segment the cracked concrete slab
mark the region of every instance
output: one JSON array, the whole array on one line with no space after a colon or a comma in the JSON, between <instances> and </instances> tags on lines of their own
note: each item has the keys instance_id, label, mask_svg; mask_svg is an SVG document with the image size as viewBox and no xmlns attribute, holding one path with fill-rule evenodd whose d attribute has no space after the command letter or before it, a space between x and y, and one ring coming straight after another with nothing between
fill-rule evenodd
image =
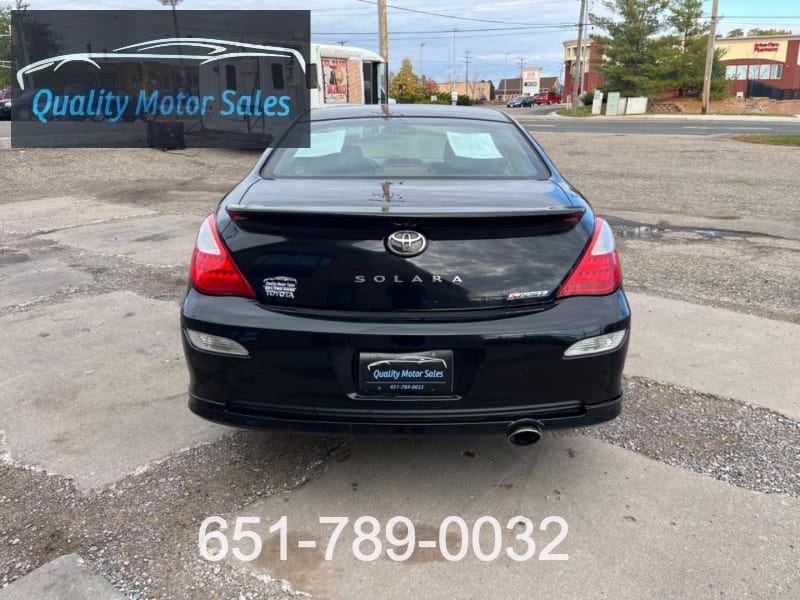
<instances>
[{"instance_id":1,"label":"cracked concrete slab","mask_svg":"<svg viewBox=\"0 0 800 600\"><path fill-rule=\"evenodd\" d=\"M797 366L800 362L800 325L767 319L726 310L637 293L628 293L633 314L632 335L625 370L626 375L638 375L770 408L794 419L800 419L800 398L797 393Z\"/></svg>"},{"instance_id":2,"label":"cracked concrete slab","mask_svg":"<svg viewBox=\"0 0 800 600\"><path fill-rule=\"evenodd\" d=\"M83 598L95 600L123 600L127 598L109 582L90 568L78 554L68 554L60 557L42 566L5 588L0 589L0 600L58 600Z\"/></svg>"},{"instance_id":3,"label":"cracked concrete slab","mask_svg":"<svg viewBox=\"0 0 800 600\"><path fill-rule=\"evenodd\" d=\"M297 589L321 598L373 599L438 598L482 598L613 598L618 599L728 597L773 599L795 597L800 591L798 573L800 555L795 526L800 515L800 499L751 492L681 469L671 467L575 433L549 434L534 448L513 447L497 437L428 439L360 440L339 453L321 476L300 488L242 508L236 515L261 517L260 525L245 524L245 529L256 531L264 542L261 555L251 562L230 561L260 575L286 579ZM414 525L417 545L410 559L400 563L387 558L386 524L395 515L406 515ZM382 551L375 561L354 559L354 522L360 515L371 515L380 522ZM446 561L440 549L440 524L450 515L463 517L468 527L469 547L462 560ZM475 557L473 525L480 516L494 517L500 524L501 551L496 559L484 562ZM525 542L514 538L523 528L506 529L510 517L523 514L533 522L534 559L517 562L505 555L508 547L520 554L528 548ZM323 557L334 527L318 523L321 516L347 516L349 520L336 544L332 561ZM280 561L278 534L267 531L284 514L287 518L287 560ZM462 536L453 524L444 535L450 554L458 554ZM481 552L492 554L495 535L487 524L479 533ZM567 560L541 560L542 552L566 530L566 537L549 553L568 555ZM562 517L568 529L554 521L542 524L550 516ZM374 551L371 541L360 544L364 555ZM253 549L249 542L233 543L246 553ZM316 549L299 548L299 541L316 543ZM436 548L419 548L419 542L436 542ZM402 537L406 531L399 526L394 533ZM236 520L228 519L231 532Z\"/></svg>"},{"instance_id":4,"label":"cracked concrete slab","mask_svg":"<svg viewBox=\"0 0 800 600\"><path fill-rule=\"evenodd\" d=\"M0 419L12 460L72 477L82 489L106 485L147 464L191 445L219 438L228 428L211 424L189 413L186 394L188 378L180 345L177 304L146 299L129 292L117 292L88 299L82 299L0 317L0 329L4 334L4 343L0 347Z\"/></svg>"},{"instance_id":5,"label":"cracked concrete slab","mask_svg":"<svg viewBox=\"0 0 800 600\"><path fill-rule=\"evenodd\" d=\"M0 253L0 309L29 303L41 298L51 296L68 290L82 287L92 282L92 277L88 274L73 268L55 259L31 260L28 254L24 252Z\"/></svg>"},{"instance_id":6,"label":"cracked concrete slab","mask_svg":"<svg viewBox=\"0 0 800 600\"><path fill-rule=\"evenodd\" d=\"M137 263L153 265L170 265L189 264L198 230L202 220L192 216L163 215L89 225L47 233L43 236L63 244L104 255L127 257Z\"/></svg>"},{"instance_id":7,"label":"cracked concrete slab","mask_svg":"<svg viewBox=\"0 0 800 600\"><path fill-rule=\"evenodd\" d=\"M0 231L6 234L29 234L68 228L86 224L155 214L152 210L130 205L99 202L88 198L68 197L51 197L14 202L3 204L2 216L0 214Z\"/></svg>"}]
</instances>

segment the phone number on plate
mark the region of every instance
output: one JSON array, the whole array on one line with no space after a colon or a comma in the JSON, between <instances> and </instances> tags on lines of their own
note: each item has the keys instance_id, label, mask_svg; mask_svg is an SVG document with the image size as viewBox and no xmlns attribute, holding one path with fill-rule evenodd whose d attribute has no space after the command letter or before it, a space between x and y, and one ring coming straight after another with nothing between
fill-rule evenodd
<instances>
[{"instance_id":1,"label":"phone number on plate","mask_svg":"<svg viewBox=\"0 0 800 600\"><path fill-rule=\"evenodd\" d=\"M461 516L448 516L439 523L438 534L418 540L414 523L406 516L393 516L383 525L380 520L372 516L360 516L353 521L347 516L319 516L319 524L329 527L330 534L325 543L313 539L297 541L291 544L293 550L312 550L324 547L324 559L332 561L343 533L348 532L354 541L342 545L359 561L374 561L384 555L394 561L407 561L419 549L437 550L446 561L461 561L470 553L481 561L493 561L503 556L515 561L540 560L568 560L568 554L554 552L568 535L568 524L561 516L544 517L538 524L540 542L546 542L538 553L534 535L537 529L533 521L525 516L517 515L502 523L493 516L481 516L469 525ZM210 516L203 521L199 529L198 546L200 555L208 561L221 561L230 553L238 560L247 562L257 559L264 548L260 531L261 517L238 516L230 529L228 521L219 516ZM279 558L283 561L288 560L290 550L288 517L282 516L268 527L269 534L278 534ZM505 536L504 529L511 533Z\"/></svg>"}]
</instances>

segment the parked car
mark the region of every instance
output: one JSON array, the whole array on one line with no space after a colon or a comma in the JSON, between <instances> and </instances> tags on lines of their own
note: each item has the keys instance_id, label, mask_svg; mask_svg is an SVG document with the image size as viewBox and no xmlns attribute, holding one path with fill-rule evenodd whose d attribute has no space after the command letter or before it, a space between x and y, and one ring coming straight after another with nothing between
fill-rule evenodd
<instances>
[{"instance_id":1,"label":"parked car","mask_svg":"<svg viewBox=\"0 0 800 600\"><path fill-rule=\"evenodd\" d=\"M189 408L207 419L239 426L347 433L500 432L516 445L537 442L543 428L572 427L610 420L619 414L623 398L622 374L629 338L630 317L612 230L562 176L529 134L508 114L487 109L425 105L366 105L315 109L308 118L311 145L303 149L301 123L295 124L280 147L265 152L254 168L201 224L191 262L190 283L181 312L182 341L190 375Z\"/></svg>"},{"instance_id":2,"label":"parked car","mask_svg":"<svg viewBox=\"0 0 800 600\"><path fill-rule=\"evenodd\" d=\"M528 96L520 96L516 98L507 102L506 106L510 108L519 107L531 107L531 98Z\"/></svg>"},{"instance_id":3,"label":"parked car","mask_svg":"<svg viewBox=\"0 0 800 600\"><path fill-rule=\"evenodd\" d=\"M561 95L551 91L547 91L536 94L534 98L534 102L536 105L545 104L549 105L553 104L557 104L561 103Z\"/></svg>"},{"instance_id":4,"label":"parked car","mask_svg":"<svg viewBox=\"0 0 800 600\"><path fill-rule=\"evenodd\" d=\"M20 121L27 121L37 119L33 106L34 99L36 98L37 90L20 91L11 101L11 120ZM38 109L44 110L45 106L45 100L40 97L38 100Z\"/></svg>"},{"instance_id":5,"label":"parked car","mask_svg":"<svg viewBox=\"0 0 800 600\"><path fill-rule=\"evenodd\" d=\"M0 120L11 120L12 102L11 98L8 98L0 100Z\"/></svg>"}]
</instances>

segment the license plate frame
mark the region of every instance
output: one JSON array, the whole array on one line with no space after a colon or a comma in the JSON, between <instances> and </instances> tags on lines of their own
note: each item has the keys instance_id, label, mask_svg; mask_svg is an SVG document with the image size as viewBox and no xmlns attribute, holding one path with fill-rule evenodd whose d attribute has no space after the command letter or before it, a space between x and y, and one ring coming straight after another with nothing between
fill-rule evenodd
<instances>
[{"instance_id":1,"label":"license plate frame","mask_svg":"<svg viewBox=\"0 0 800 600\"><path fill-rule=\"evenodd\" d=\"M397 353L377 352L360 352L358 359L358 390L360 394L399 396L445 396L452 395L453 385L453 352L449 350L430 350L426 351Z\"/></svg>"}]
</instances>

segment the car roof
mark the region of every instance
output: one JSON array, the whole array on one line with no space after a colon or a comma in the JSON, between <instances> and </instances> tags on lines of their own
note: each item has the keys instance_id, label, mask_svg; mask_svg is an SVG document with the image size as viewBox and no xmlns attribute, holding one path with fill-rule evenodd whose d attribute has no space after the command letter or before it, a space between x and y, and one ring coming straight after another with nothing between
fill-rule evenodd
<instances>
[{"instance_id":1,"label":"car roof","mask_svg":"<svg viewBox=\"0 0 800 600\"><path fill-rule=\"evenodd\" d=\"M388 104L386 105L356 105L340 106L312 109L310 115L311 121L375 117L425 117L456 118L505 122L511 121L510 117L501 111L489 108L477 108L461 106L412 104Z\"/></svg>"}]
</instances>

